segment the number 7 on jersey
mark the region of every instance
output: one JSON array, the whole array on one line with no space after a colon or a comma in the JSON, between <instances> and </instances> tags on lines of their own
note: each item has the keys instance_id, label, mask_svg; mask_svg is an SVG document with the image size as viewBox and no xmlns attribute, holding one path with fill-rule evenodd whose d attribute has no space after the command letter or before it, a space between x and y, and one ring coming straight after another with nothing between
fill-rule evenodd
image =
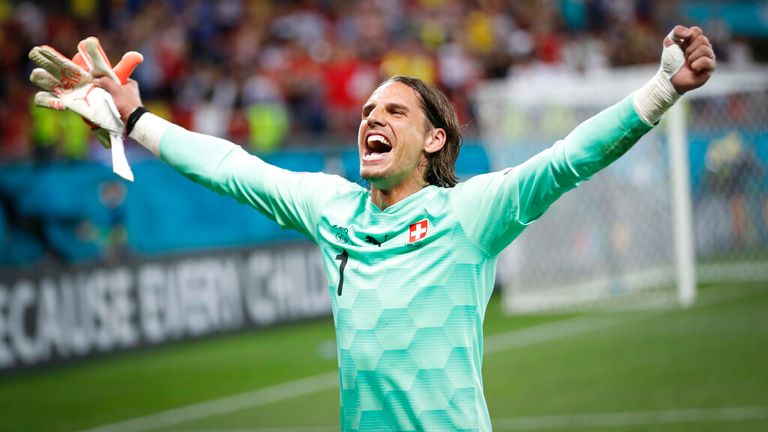
<instances>
[{"instance_id":1,"label":"number 7 on jersey","mask_svg":"<svg viewBox=\"0 0 768 432\"><path fill-rule=\"evenodd\" d=\"M337 295L340 296L342 295L343 284L344 280L344 270L348 261L349 256L347 250L341 250L343 251L334 258L340 261L339 272L339 282L338 284Z\"/></svg>"}]
</instances>

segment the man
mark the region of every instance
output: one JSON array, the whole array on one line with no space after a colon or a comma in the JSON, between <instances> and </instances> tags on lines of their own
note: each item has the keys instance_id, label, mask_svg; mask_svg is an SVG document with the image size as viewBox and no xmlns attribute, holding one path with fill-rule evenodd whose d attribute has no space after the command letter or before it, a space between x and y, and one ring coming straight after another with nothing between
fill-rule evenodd
<instances>
[{"instance_id":1,"label":"man","mask_svg":"<svg viewBox=\"0 0 768 432\"><path fill-rule=\"evenodd\" d=\"M380 85L363 106L358 141L362 177L370 181L370 189L321 173L293 173L269 165L227 141L187 131L143 110L135 81L122 86L107 77L95 80L97 86L109 91L130 136L194 181L256 207L284 227L299 230L320 247L327 276L337 334L341 411L340 418L342 430L492 430L482 386L482 320L492 291L497 254L562 195L622 155L650 129L681 94L704 84L715 69L713 49L699 27L676 27L665 41L660 72L641 89L577 127L569 136L520 166L476 177L457 186L454 167L461 140L457 116L443 94L415 78L395 77Z\"/></svg>"}]
</instances>

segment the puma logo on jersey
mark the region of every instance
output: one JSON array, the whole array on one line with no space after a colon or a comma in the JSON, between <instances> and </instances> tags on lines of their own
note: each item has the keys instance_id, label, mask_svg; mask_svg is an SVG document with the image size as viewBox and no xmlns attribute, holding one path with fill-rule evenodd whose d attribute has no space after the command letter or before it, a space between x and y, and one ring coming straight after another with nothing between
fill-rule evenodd
<instances>
[{"instance_id":1,"label":"puma logo on jersey","mask_svg":"<svg viewBox=\"0 0 768 432\"><path fill-rule=\"evenodd\" d=\"M366 236L365 241L370 244L377 245L375 246L381 247L382 243L387 241L388 235L388 233L380 243L377 239L372 236L368 235Z\"/></svg>"}]
</instances>

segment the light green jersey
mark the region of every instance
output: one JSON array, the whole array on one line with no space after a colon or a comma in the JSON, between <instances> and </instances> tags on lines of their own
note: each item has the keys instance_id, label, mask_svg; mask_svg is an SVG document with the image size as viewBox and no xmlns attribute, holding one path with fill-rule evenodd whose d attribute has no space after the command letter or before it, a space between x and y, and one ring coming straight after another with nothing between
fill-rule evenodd
<instances>
[{"instance_id":1,"label":"light green jersey","mask_svg":"<svg viewBox=\"0 0 768 432\"><path fill-rule=\"evenodd\" d=\"M497 254L563 194L620 156L651 128L636 115L629 97L579 126L566 138L518 167L475 177L451 189L429 186L382 211L373 203L369 191L340 177L318 173L292 173L270 165L223 140L196 134L174 126L165 131L160 144L161 157L193 180L251 205L277 221L282 226L300 231L321 248L336 327L341 407L341 428L346 431L421 431L492 430L482 386L482 322L494 282Z\"/></svg>"}]
</instances>

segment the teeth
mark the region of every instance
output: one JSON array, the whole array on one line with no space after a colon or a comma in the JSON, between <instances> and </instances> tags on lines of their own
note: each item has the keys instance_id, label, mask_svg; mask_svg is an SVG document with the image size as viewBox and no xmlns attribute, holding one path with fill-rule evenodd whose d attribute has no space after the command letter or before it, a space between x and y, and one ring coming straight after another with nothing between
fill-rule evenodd
<instances>
[{"instance_id":1,"label":"teeth","mask_svg":"<svg viewBox=\"0 0 768 432\"><path fill-rule=\"evenodd\" d=\"M384 144L388 146L391 146L389 142L384 136L380 135L372 135L368 137L368 143L379 142Z\"/></svg>"},{"instance_id":2,"label":"teeth","mask_svg":"<svg viewBox=\"0 0 768 432\"><path fill-rule=\"evenodd\" d=\"M366 161L376 161L385 159L387 157L388 153L382 153L372 152L374 153L370 153L363 156L363 160Z\"/></svg>"}]
</instances>

